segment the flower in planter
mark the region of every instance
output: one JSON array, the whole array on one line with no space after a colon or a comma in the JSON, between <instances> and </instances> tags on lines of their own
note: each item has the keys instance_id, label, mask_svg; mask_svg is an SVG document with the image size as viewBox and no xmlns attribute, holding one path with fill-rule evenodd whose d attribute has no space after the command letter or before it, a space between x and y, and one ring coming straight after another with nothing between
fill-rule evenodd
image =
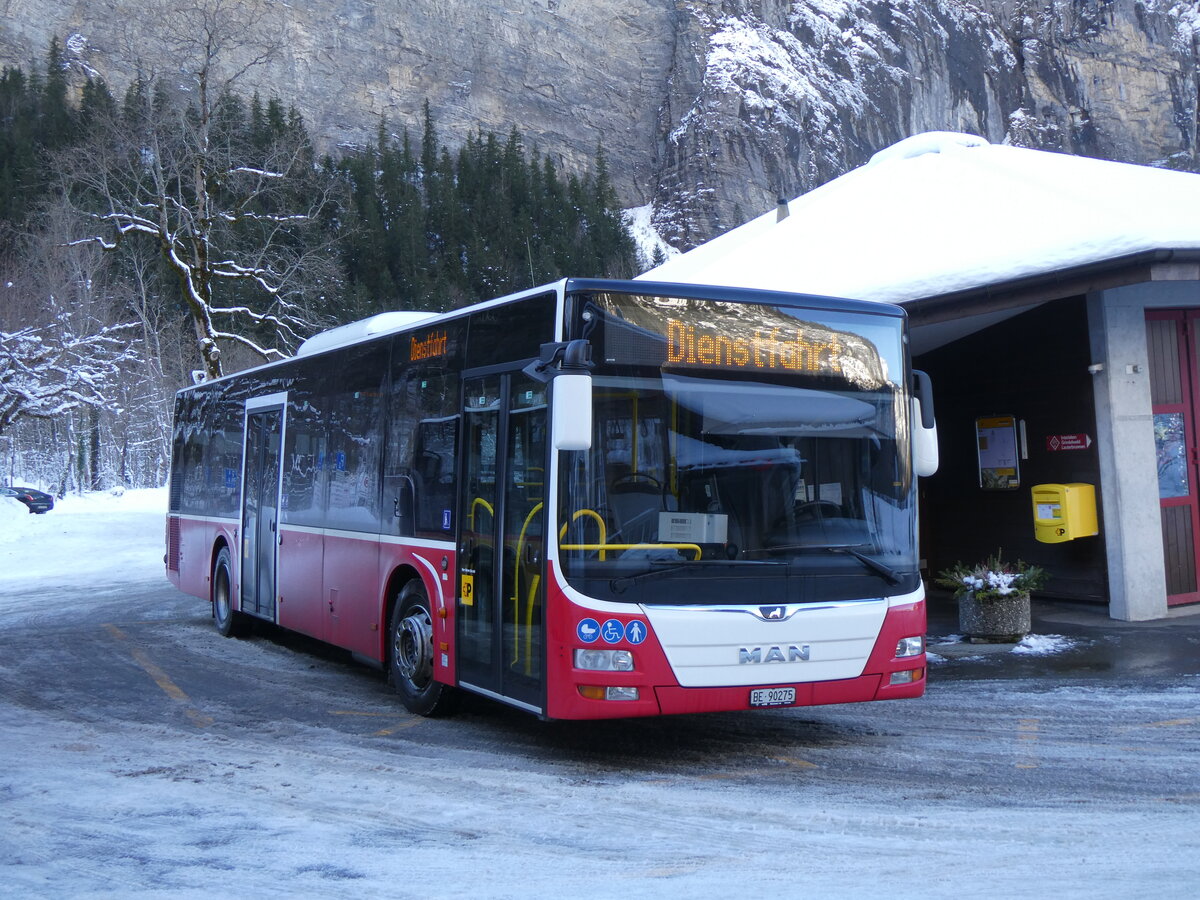
<instances>
[{"instance_id":1,"label":"flower in planter","mask_svg":"<svg viewBox=\"0 0 1200 900\"><path fill-rule=\"evenodd\" d=\"M935 584L941 587L953 590L956 598L969 594L982 601L1022 595L1027 596L1032 591L1043 587L1049 576L1042 568L1027 564L1020 560L1012 563L1003 561L998 551L982 563L969 567L960 562L938 574Z\"/></svg>"}]
</instances>

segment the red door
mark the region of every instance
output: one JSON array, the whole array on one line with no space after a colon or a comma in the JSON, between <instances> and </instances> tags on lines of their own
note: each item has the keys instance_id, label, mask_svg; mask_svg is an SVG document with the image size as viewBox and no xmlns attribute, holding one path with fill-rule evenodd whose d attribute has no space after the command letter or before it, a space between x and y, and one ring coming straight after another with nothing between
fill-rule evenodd
<instances>
[{"instance_id":1,"label":"red door","mask_svg":"<svg viewBox=\"0 0 1200 900\"><path fill-rule=\"evenodd\" d=\"M1153 415L1168 601L1169 605L1200 602L1200 586L1197 582L1197 560L1200 556L1200 463L1198 458L1200 411L1200 370L1196 367L1200 354L1200 310L1155 310L1146 313Z\"/></svg>"}]
</instances>

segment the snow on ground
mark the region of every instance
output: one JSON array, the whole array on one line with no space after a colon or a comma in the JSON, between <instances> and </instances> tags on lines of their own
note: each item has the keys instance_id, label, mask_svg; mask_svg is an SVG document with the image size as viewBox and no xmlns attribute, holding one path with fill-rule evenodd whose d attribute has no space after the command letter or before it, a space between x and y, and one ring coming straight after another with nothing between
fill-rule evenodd
<instances>
[{"instance_id":1,"label":"snow on ground","mask_svg":"<svg viewBox=\"0 0 1200 900\"><path fill-rule=\"evenodd\" d=\"M0 497L0 609L9 612L40 603L35 595L3 590L6 583L15 588L23 584L38 584L50 579L62 587L74 587L112 581L116 571L129 581L139 583L164 582L163 562L167 497L165 488L67 495L55 501L55 509L43 514L32 514L16 500Z\"/></svg>"},{"instance_id":2,"label":"snow on ground","mask_svg":"<svg viewBox=\"0 0 1200 900\"><path fill-rule=\"evenodd\" d=\"M1194 768L1184 765L1188 696L1178 686L1112 689L1100 684L1023 692L1015 682L941 684L923 701L800 710L758 717L715 716L567 729L490 713L443 721L407 717L380 683L264 640L226 641L203 623L204 603L177 593L162 575L164 490L65 498L46 516L0 507L0 642L42 646L28 622L45 623L51 641L44 666L0 653L0 893L16 897L296 897L427 898L557 897L852 896L880 893L899 898L1117 897L1150 887L1159 898L1189 898L1197 881ZM171 694L180 641L223 666L204 701ZM286 686L255 719L220 691L269 670ZM109 653L104 679L73 664L72 649L91 641ZM142 686L138 706L114 705L115 680ZM337 728L317 715L358 708L363 719L340 718ZM1029 642L1054 653L1057 635ZM95 695L96 710L77 705Z\"/></svg>"},{"instance_id":3,"label":"snow on ground","mask_svg":"<svg viewBox=\"0 0 1200 900\"><path fill-rule=\"evenodd\" d=\"M1075 647L1078 642L1064 636L1055 634L1043 635L1029 634L1018 644L1013 648L1013 652L1018 654L1042 656L1069 651Z\"/></svg>"},{"instance_id":4,"label":"snow on ground","mask_svg":"<svg viewBox=\"0 0 1200 900\"><path fill-rule=\"evenodd\" d=\"M1087 642L1057 634L1041 634L1029 633L1019 643L982 645L968 644L965 636L958 634L945 635L931 641L928 647L927 658L930 665L939 665L949 661L947 653L952 650L957 650L967 647L981 648L986 646L992 656L997 650L1028 657L1034 656L1043 657L1071 652ZM956 659L960 661L978 660L988 654L981 653L965 656L957 654Z\"/></svg>"},{"instance_id":5,"label":"snow on ground","mask_svg":"<svg viewBox=\"0 0 1200 900\"><path fill-rule=\"evenodd\" d=\"M644 266L651 266L657 256L664 260L680 255L680 251L664 241L652 223L654 208L652 203L644 206L624 210L623 216L626 227L634 241L639 259Z\"/></svg>"}]
</instances>

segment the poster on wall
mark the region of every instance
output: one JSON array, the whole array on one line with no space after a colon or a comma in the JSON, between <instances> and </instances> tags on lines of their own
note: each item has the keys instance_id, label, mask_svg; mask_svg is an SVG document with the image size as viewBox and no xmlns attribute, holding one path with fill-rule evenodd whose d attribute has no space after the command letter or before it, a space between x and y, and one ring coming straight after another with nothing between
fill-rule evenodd
<instances>
[{"instance_id":1,"label":"poster on wall","mask_svg":"<svg viewBox=\"0 0 1200 900\"><path fill-rule=\"evenodd\" d=\"M980 487L985 490L1013 490L1020 486L1017 428L1016 418L1011 416L993 416L976 419Z\"/></svg>"}]
</instances>

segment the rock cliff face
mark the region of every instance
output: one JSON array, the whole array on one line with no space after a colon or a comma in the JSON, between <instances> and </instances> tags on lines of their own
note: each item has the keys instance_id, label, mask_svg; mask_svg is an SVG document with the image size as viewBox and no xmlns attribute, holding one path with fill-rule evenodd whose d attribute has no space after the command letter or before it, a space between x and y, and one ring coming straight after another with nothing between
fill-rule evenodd
<instances>
[{"instance_id":1,"label":"rock cliff face","mask_svg":"<svg viewBox=\"0 0 1200 900\"><path fill-rule=\"evenodd\" d=\"M385 116L392 130L419 130L421 106L428 98L444 142L453 145L478 126L504 134L514 125L568 168L585 166L603 144L623 200L630 206L654 203L654 223L672 244L687 248L774 206L777 196L796 196L865 161L875 151L920 130L966 131L1023 145L1197 171L1197 94L1200 77L1200 10L1183 0L561 0L247 0L267 32L282 38L281 51L249 73L246 85L293 102L327 145L365 143ZM95 70L119 89L139 64L168 74L172 65L149 38L154 4L184 6L183 0L0 0L0 63L29 65L58 34L79 71ZM248 59L245 47L227 53L230 66Z\"/></svg>"},{"instance_id":2,"label":"rock cliff face","mask_svg":"<svg viewBox=\"0 0 1200 900\"><path fill-rule=\"evenodd\" d=\"M679 19L676 64L662 118L664 149L656 197L655 224L671 244L689 246L771 207L779 196L796 196L867 160L875 151L913 133L929 130L963 131L1022 145L1118 160L1198 170L1196 146L1199 14L1194 4L1091 0L1028 3L1023 0L818 0L790 3L783 0L696 0Z\"/></svg>"}]
</instances>

